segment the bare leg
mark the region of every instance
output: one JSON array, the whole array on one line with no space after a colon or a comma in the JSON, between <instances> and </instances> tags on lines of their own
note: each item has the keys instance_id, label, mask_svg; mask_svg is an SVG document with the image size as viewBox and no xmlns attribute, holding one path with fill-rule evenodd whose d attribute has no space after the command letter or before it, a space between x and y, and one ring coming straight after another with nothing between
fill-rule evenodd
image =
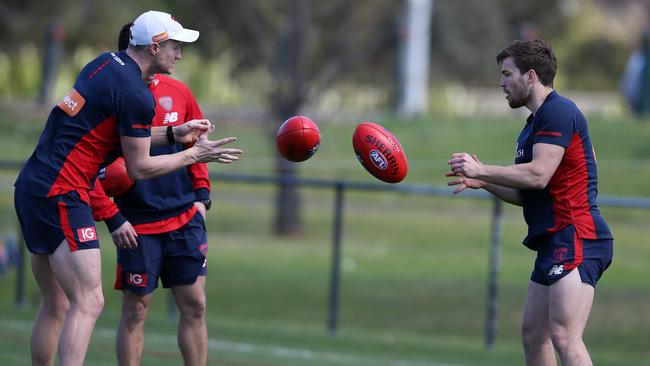
<instances>
[{"instance_id":1,"label":"bare leg","mask_svg":"<svg viewBox=\"0 0 650 366\"><path fill-rule=\"evenodd\" d=\"M548 310L549 304L549 288L531 281L529 285L524 311L521 331L526 361L526 365L531 366L556 366L557 364L555 353L551 340L548 326L549 316Z\"/></svg>"},{"instance_id":2,"label":"bare leg","mask_svg":"<svg viewBox=\"0 0 650 366\"><path fill-rule=\"evenodd\" d=\"M178 343L186 366L199 366L207 364L207 328L205 320L205 310L206 306L205 289L206 276L199 276L194 284L172 287L172 291L180 314L178 329Z\"/></svg>"},{"instance_id":3,"label":"bare leg","mask_svg":"<svg viewBox=\"0 0 650 366\"><path fill-rule=\"evenodd\" d=\"M103 308L104 302L101 284L101 259L99 249L89 249L70 252L67 242L65 240L50 257L50 265L55 276L70 302L70 307L66 314L59 342L59 356L61 365L69 366L82 365L84 361L90 339L95 323Z\"/></svg>"},{"instance_id":4,"label":"bare leg","mask_svg":"<svg viewBox=\"0 0 650 366\"><path fill-rule=\"evenodd\" d=\"M549 321L551 338L564 366L591 366L592 362L582 338L583 333L591 310L594 294L594 288L588 284L581 282L579 271L575 269L549 288Z\"/></svg>"},{"instance_id":5,"label":"bare leg","mask_svg":"<svg viewBox=\"0 0 650 366\"><path fill-rule=\"evenodd\" d=\"M42 301L31 334L31 349L32 365L53 366L56 358L56 353L66 313L70 306L68 299L55 277L53 272L47 255L39 255L31 254L31 261L32 271L42 295Z\"/></svg>"},{"instance_id":6,"label":"bare leg","mask_svg":"<svg viewBox=\"0 0 650 366\"><path fill-rule=\"evenodd\" d=\"M152 298L152 294L142 295L136 294L127 290L124 290L121 316L118 328L116 342L118 364L122 366L140 365L144 346L144 325Z\"/></svg>"}]
</instances>

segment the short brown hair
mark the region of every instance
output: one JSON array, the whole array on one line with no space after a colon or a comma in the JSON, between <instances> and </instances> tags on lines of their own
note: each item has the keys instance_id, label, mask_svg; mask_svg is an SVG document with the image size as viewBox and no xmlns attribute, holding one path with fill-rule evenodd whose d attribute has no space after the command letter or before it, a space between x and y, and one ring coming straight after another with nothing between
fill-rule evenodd
<instances>
[{"instance_id":1,"label":"short brown hair","mask_svg":"<svg viewBox=\"0 0 650 366\"><path fill-rule=\"evenodd\" d=\"M517 40L513 42L497 54L496 59L498 64L502 63L505 58L512 57L515 65L523 74L530 70L534 70L538 76L542 85L552 87L557 67L557 59L550 45L542 40L537 39L530 41L525 41Z\"/></svg>"}]
</instances>

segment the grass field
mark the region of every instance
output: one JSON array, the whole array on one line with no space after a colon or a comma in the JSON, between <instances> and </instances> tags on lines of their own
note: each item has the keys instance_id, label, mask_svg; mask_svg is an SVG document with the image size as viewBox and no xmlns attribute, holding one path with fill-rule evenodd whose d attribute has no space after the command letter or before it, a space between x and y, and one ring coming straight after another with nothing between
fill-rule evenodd
<instances>
[{"instance_id":1,"label":"grass field","mask_svg":"<svg viewBox=\"0 0 650 366\"><path fill-rule=\"evenodd\" d=\"M426 197L392 193L345 192L339 331L334 338L326 333L326 323L331 250L333 193L326 189L302 188L304 234L294 238L278 238L271 235L275 187L213 182L215 205L208 218L209 237L208 320L210 339L210 364L244 366L315 366L346 365L456 366L519 365L524 362L517 329L534 254L520 244L525 229L519 208L505 206L499 285L497 344L488 352L483 345L491 202L460 197ZM596 365L627 366L650 365L650 284L650 247L647 243L650 211L606 207L602 209L616 237L615 262L599 284L591 319L585 337ZM404 184L444 185L447 158L452 151L476 152L484 162L510 163L521 121L514 117L504 121L464 120L434 118L408 122L381 120L401 141L409 157L410 171ZM591 128L599 164L601 195L650 197L650 123L592 119ZM28 270L25 303L18 308L14 303L15 270L0 278L0 359L3 365L28 365L30 327L38 304L38 292ZM350 139L355 122L318 121L324 139L317 155L299 166L301 176L374 182L353 157ZM100 223L106 306L92 338L86 365L115 365L114 334L120 309L120 294L112 290L115 256L108 234ZM242 161L230 166L213 166L214 171L266 174L273 172L273 148L260 125L230 122L219 125L219 135L237 135L246 154ZM148 320L144 365L177 365L181 363L175 340L175 324L167 314L167 291L158 291ZM23 159L30 152L41 129L37 117L17 124L9 122L18 117L9 113L0 122L5 134L0 139L9 159ZM0 198L1 232L15 231L10 187L16 172L2 172Z\"/></svg>"}]
</instances>

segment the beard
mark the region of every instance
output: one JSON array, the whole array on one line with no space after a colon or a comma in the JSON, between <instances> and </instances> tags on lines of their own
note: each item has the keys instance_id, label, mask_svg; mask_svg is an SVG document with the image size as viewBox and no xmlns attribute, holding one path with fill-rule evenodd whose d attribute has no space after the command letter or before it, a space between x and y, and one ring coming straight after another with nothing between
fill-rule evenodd
<instances>
[{"instance_id":1,"label":"beard","mask_svg":"<svg viewBox=\"0 0 650 366\"><path fill-rule=\"evenodd\" d=\"M508 94L508 103L511 108L514 109L521 108L519 107L525 106L528 101L528 97L529 97L525 89L518 89L518 88L509 93Z\"/></svg>"}]
</instances>

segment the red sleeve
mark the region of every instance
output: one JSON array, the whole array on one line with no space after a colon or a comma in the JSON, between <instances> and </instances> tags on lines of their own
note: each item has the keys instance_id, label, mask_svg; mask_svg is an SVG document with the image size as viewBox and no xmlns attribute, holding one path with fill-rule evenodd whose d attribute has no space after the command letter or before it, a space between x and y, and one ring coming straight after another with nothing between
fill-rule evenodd
<instances>
[{"instance_id":1,"label":"red sleeve","mask_svg":"<svg viewBox=\"0 0 650 366\"><path fill-rule=\"evenodd\" d=\"M204 188L210 191L210 185L209 174L207 164L203 163L195 163L187 168L195 191L196 189Z\"/></svg>"},{"instance_id":2,"label":"red sleeve","mask_svg":"<svg viewBox=\"0 0 650 366\"><path fill-rule=\"evenodd\" d=\"M93 219L96 221L105 221L110 219L114 217L119 211L117 206L106 194L98 178L95 181L94 188L89 192L90 200L90 205L92 209Z\"/></svg>"},{"instance_id":3,"label":"red sleeve","mask_svg":"<svg viewBox=\"0 0 650 366\"><path fill-rule=\"evenodd\" d=\"M210 192L210 182L208 168L206 163L196 163L187 167L188 173L192 181L193 187L195 191L202 188L206 189ZM186 107L187 109L184 122L186 122L195 119L203 119L204 117L202 112L197 102L189 88L185 88ZM185 148L189 148L192 145L186 145Z\"/></svg>"}]
</instances>

